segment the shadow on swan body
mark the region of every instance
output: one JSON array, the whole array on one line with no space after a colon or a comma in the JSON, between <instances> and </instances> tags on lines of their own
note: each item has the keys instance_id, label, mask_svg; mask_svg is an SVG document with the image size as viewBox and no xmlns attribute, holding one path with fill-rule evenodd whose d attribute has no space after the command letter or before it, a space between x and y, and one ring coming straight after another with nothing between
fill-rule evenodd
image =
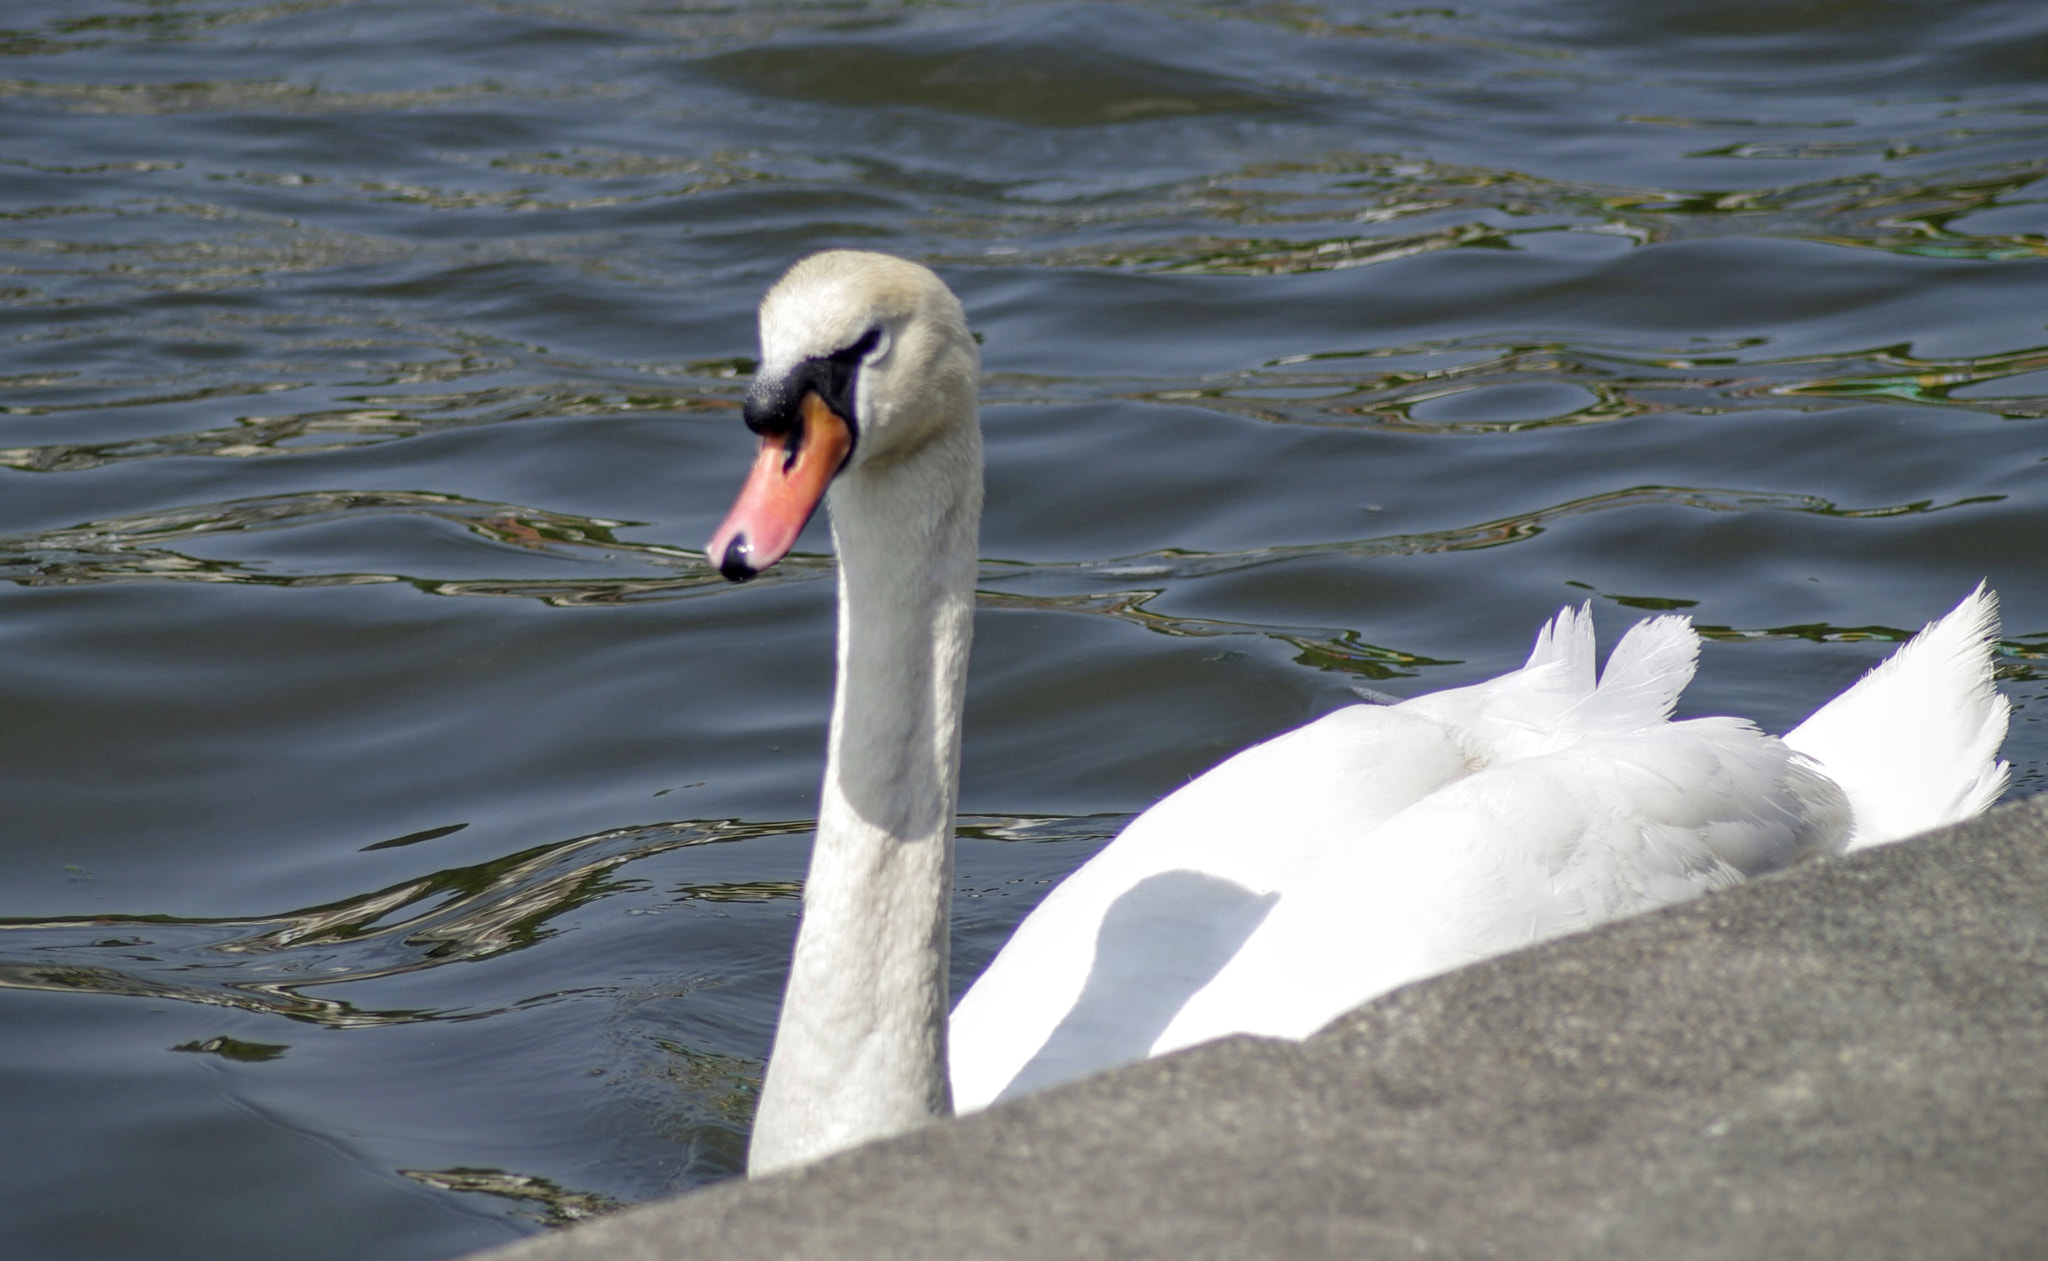
<instances>
[{"instance_id":1,"label":"shadow on swan body","mask_svg":"<svg viewBox=\"0 0 2048 1261\"><path fill-rule=\"evenodd\" d=\"M1997 599L1983 587L1783 739L1734 717L1671 720L1700 646L1688 618L1659 616L1631 628L1598 671L1590 607L1563 610L1541 629L1526 665L1492 680L1388 705L1354 705L1241 752L1158 803L1044 899L948 1017L945 1008L953 820L982 487L977 351L958 301L926 268L884 255L835 250L801 260L761 306L762 362L744 411L762 446L752 474L706 555L739 582L781 559L821 500L829 503L839 564L838 666L817 837L796 950L750 1149L750 1173L770 1171L1131 1060L1239 1032L1298 1038L1387 989L1490 955L1710 891L1815 856L1883 843L1981 812L2004 790L2007 705L1990 681Z\"/></svg>"}]
</instances>

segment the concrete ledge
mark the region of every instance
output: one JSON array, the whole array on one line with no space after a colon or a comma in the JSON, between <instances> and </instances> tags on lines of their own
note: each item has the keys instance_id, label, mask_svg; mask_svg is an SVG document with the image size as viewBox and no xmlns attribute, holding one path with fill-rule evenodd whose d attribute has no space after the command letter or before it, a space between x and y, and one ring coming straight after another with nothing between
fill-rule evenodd
<instances>
[{"instance_id":1,"label":"concrete ledge","mask_svg":"<svg viewBox=\"0 0 2048 1261\"><path fill-rule=\"evenodd\" d=\"M1420 983L1361 1008L1302 1045L1237 1038L1132 1067L758 1182L725 1184L490 1253L497 1261L1018 1256L1071 1258L1472 1257L1986 1258L2037 1255L2048 1238L2048 795L1907 843L1813 866Z\"/></svg>"}]
</instances>

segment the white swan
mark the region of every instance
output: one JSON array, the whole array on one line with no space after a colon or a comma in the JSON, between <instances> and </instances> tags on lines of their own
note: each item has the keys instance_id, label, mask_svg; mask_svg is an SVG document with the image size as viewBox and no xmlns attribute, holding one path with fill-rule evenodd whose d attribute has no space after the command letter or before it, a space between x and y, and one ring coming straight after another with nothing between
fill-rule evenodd
<instances>
[{"instance_id":1,"label":"white swan","mask_svg":"<svg viewBox=\"0 0 2048 1261\"><path fill-rule=\"evenodd\" d=\"M1982 811L2004 790L2008 770L1997 758L2009 709L1990 681L1997 601L1983 588L1781 741L1736 718L1670 719L1699 641L1684 617L1651 618L1625 634L1596 680L1590 609L1564 610L1542 630L1526 667L1491 681L1386 706L1351 706L1237 755L1162 801L1044 899L950 1017L945 1013L952 827L982 491L977 350L956 297L927 269L883 255L837 250L802 259L768 294L760 311L762 362L744 410L762 445L753 473L707 551L729 579L746 580L784 555L827 490L839 563L838 670L815 849L786 997L753 1132L750 1172L774 1170L1071 1077L1238 1031L1300 1038L1350 1007L1405 982L1583 926L1676 901L1815 855L1889 841Z\"/></svg>"}]
</instances>

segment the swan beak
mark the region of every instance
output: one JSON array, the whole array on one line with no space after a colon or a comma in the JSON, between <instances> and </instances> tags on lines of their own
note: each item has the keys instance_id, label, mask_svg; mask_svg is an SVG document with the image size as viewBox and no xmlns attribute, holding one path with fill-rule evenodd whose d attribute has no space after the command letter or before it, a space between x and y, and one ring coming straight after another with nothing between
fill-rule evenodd
<instances>
[{"instance_id":1,"label":"swan beak","mask_svg":"<svg viewBox=\"0 0 2048 1261\"><path fill-rule=\"evenodd\" d=\"M807 392L800 401L800 426L788 434L763 434L758 457L730 513L711 539L705 553L729 581L745 582L776 563L789 551L821 501L833 477L840 471L854 445L851 427L815 392Z\"/></svg>"}]
</instances>

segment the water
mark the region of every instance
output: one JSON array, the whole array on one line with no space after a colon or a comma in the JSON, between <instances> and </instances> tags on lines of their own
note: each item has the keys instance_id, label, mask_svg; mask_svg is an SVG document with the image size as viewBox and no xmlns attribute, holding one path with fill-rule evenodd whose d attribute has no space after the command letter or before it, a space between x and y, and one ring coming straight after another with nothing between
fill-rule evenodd
<instances>
[{"instance_id":1,"label":"water","mask_svg":"<svg viewBox=\"0 0 2048 1261\"><path fill-rule=\"evenodd\" d=\"M1039 894L1145 804L1236 748L1346 702L1354 683L1406 695L1510 668L1557 606L1590 598L1606 638L1648 610L1685 609L1710 637L1686 711L1743 713L1783 730L1985 575L2004 591L2017 794L2048 780L2043 424L2048 395L2048 10L2028 1L999 5L11 0L0 49L0 1017L0 1250L11 1258L444 1257L736 1172L780 984L813 815L830 673L831 565L818 527L777 576L729 588L694 551L726 509L752 447L738 423L758 295L794 256L825 244L883 247L936 265L985 335L990 504L965 756L958 957L963 984Z\"/></svg>"}]
</instances>

